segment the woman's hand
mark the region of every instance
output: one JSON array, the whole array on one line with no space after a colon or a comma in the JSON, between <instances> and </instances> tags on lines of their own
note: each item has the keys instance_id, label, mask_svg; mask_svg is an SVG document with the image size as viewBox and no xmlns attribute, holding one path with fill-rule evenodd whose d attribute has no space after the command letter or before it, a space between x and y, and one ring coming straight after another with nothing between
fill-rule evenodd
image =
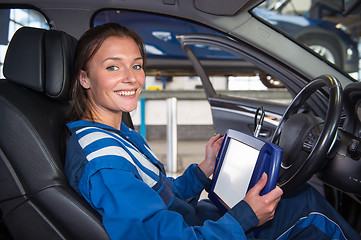
<instances>
[{"instance_id":1,"label":"woman's hand","mask_svg":"<svg viewBox=\"0 0 361 240\"><path fill-rule=\"evenodd\" d=\"M253 188L249 190L244 199L250 206L258 218L259 220L258 226L272 219L273 219L277 205L280 200L283 193L282 189L277 186L270 192L260 197L260 193L266 184L267 180L267 174L263 173L262 177L258 182Z\"/></svg>"},{"instance_id":2,"label":"woman's hand","mask_svg":"<svg viewBox=\"0 0 361 240\"><path fill-rule=\"evenodd\" d=\"M220 137L220 134L218 134L214 136L207 142L206 147L205 159L198 165L199 167L204 173L207 177L210 177L213 172L215 165L217 155L222 143L224 137Z\"/></svg>"}]
</instances>

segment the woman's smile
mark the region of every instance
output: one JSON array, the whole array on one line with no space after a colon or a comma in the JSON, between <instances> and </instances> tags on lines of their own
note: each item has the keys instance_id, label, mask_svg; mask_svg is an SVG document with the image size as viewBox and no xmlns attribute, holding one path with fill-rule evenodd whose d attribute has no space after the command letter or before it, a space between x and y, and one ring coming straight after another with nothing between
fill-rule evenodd
<instances>
[{"instance_id":1,"label":"woman's smile","mask_svg":"<svg viewBox=\"0 0 361 240\"><path fill-rule=\"evenodd\" d=\"M122 90L124 91L118 91L114 92L118 95L123 96L134 96L136 92L135 90L126 91Z\"/></svg>"}]
</instances>

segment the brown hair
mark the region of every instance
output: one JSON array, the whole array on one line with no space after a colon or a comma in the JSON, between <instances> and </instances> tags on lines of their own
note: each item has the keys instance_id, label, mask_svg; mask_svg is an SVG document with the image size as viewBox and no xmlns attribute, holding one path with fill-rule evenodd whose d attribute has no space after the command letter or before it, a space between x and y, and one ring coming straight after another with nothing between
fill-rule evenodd
<instances>
[{"instance_id":1,"label":"brown hair","mask_svg":"<svg viewBox=\"0 0 361 240\"><path fill-rule=\"evenodd\" d=\"M91 106L87 96L86 90L80 85L79 77L81 70L86 71L88 63L97 52L106 39L112 36L127 37L131 38L135 41L139 48L140 53L143 59L143 65L145 65L145 53L143 41L137 33L127 28L116 23L107 23L89 29L79 40L75 53L75 58L74 62L75 66L73 80L72 102L70 110L68 114L68 122L79 120L86 116L87 117L94 121L94 117L90 110Z\"/></svg>"}]
</instances>

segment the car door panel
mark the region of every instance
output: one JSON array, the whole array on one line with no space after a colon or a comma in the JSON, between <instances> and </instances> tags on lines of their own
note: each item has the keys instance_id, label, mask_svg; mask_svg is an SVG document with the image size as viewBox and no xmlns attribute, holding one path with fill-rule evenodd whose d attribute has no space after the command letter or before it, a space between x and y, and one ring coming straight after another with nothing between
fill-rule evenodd
<instances>
[{"instance_id":1,"label":"car door panel","mask_svg":"<svg viewBox=\"0 0 361 240\"><path fill-rule=\"evenodd\" d=\"M272 105L266 102L259 101L242 98L228 99L225 97L215 97L209 99L213 120L213 124L216 131L221 134L225 133L227 129L235 129L251 135L253 134L255 126L254 122L257 109L261 106L265 109L265 118L260 132L259 137L265 140L270 140L286 107L285 105L277 104Z\"/></svg>"}]
</instances>

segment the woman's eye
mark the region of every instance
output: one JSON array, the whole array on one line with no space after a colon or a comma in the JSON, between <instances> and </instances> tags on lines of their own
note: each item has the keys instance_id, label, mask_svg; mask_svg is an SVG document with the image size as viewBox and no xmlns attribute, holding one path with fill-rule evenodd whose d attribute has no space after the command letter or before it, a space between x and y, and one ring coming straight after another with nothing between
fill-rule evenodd
<instances>
[{"instance_id":1,"label":"woman's eye","mask_svg":"<svg viewBox=\"0 0 361 240\"><path fill-rule=\"evenodd\" d=\"M134 64L133 69L138 70L142 69L142 65L138 64L140 65L135 65Z\"/></svg>"},{"instance_id":2,"label":"woman's eye","mask_svg":"<svg viewBox=\"0 0 361 240\"><path fill-rule=\"evenodd\" d=\"M110 66L106 68L107 70L114 71L118 69L116 66Z\"/></svg>"}]
</instances>

